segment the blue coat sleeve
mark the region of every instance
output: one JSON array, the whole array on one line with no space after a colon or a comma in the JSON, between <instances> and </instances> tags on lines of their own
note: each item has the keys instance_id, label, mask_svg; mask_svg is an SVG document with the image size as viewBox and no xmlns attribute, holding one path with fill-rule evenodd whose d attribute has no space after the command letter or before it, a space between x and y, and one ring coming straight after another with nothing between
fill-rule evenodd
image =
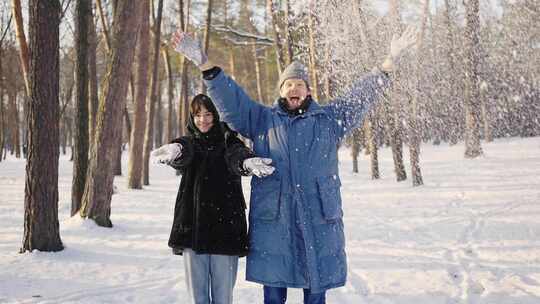
<instances>
[{"instance_id":1,"label":"blue coat sleeve","mask_svg":"<svg viewBox=\"0 0 540 304\"><path fill-rule=\"evenodd\" d=\"M330 102L328 105L323 107L329 116L336 120L338 126L337 130L337 134L341 139L360 125L363 119L375 103L383 94L385 89L390 86L390 79L386 74L379 72L377 73L372 73L355 82L348 91Z\"/></svg>"},{"instance_id":2,"label":"blue coat sleeve","mask_svg":"<svg viewBox=\"0 0 540 304\"><path fill-rule=\"evenodd\" d=\"M208 92L220 114L221 120L229 124L233 130L237 131L243 136L252 139L261 131L263 127L268 125L265 120L268 119L271 109L262 105L252 100L236 82L221 70L216 76L209 80L205 78L205 83L208 89Z\"/></svg>"}]
</instances>

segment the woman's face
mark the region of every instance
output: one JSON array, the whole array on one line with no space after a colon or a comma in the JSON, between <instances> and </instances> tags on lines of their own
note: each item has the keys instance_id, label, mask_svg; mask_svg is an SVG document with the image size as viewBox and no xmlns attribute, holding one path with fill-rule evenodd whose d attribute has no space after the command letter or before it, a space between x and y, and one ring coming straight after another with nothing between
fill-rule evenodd
<instances>
[{"instance_id":1,"label":"woman's face","mask_svg":"<svg viewBox=\"0 0 540 304\"><path fill-rule=\"evenodd\" d=\"M198 112L194 114L194 122L196 126L199 130L200 132L205 133L209 131L213 125L214 118L212 112L210 112L203 106L201 106L199 111Z\"/></svg>"}]
</instances>

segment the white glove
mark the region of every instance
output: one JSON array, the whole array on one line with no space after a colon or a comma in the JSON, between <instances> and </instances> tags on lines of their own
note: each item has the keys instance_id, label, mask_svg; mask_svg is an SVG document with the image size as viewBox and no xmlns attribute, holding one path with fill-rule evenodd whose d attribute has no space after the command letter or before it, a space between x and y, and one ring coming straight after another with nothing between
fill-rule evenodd
<instances>
[{"instance_id":1,"label":"white glove","mask_svg":"<svg viewBox=\"0 0 540 304\"><path fill-rule=\"evenodd\" d=\"M152 151L150 155L154 163L168 164L176 159L181 156L182 150L182 145L178 143L168 144L164 145L157 149Z\"/></svg>"},{"instance_id":2,"label":"white glove","mask_svg":"<svg viewBox=\"0 0 540 304\"><path fill-rule=\"evenodd\" d=\"M199 67L206 63L208 61L207 56L203 50L200 41L191 35L186 33L181 30L177 30L173 35L171 43L175 51L183 55Z\"/></svg>"},{"instance_id":3,"label":"white glove","mask_svg":"<svg viewBox=\"0 0 540 304\"><path fill-rule=\"evenodd\" d=\"M275 168L271 166L268 166L272 163L272 159L268 158L252 157L254 158L249 158L244 160L243 164L243 168L248 171L252 174L258 177L264 177L270 175L274 172Z\"/></svg>"},{"instance_id":4,"label":"white glove","mask_svg":"<svg viewBox=\"0 0 540 304\"><path fill-rule=\"evenodd\" d=\"M399 38L395 33L393 36L390 46L390 56L393 60L395 62L413 45L417 42L418 38L418 30L413 26L409 26L405 31Z\"/></svg>"}]
</instances>

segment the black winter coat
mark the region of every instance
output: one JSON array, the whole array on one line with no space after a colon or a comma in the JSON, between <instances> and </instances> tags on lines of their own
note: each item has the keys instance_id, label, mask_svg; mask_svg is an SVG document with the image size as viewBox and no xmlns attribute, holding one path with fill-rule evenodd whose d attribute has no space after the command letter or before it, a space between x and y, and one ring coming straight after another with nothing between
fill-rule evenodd
<instances>
[{"instance_id":1,"label":"black winter coat","mask_svg":"<svg viewBox=\"0 0 540 304\"><path fill-rule=\"evenodd\" d=\"M174 168L181 171L182 177L176 201L173 224L168 244L175 254L182 254L183 248L190 248L197 253L204 254L216 254L246 256L248 249L247 226L245 211L246 205L243 195L241 183L241 175L247 175L242 166L244 159L255 156L225 123L216 123L208 133L201 133L193 125L191 118L188 128L191 134L171 141L183 145L182 156L169 164Z\"/></svg>"}]
</instances>

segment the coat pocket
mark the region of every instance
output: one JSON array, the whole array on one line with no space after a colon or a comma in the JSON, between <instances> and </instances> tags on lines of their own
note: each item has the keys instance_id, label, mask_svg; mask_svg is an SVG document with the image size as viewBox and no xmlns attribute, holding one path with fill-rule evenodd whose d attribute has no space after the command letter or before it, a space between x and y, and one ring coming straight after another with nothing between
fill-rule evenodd
<instances>
[{"instance_id":1,"label":"coat pocket","mask_svg":"<svg viewBox=\"0 0 540 304\"><path fill-rule=\"evenodd\" d=\"M317 182L319 194L321 202L321 206L324 219L330 221L340 219L343 215L341 198L340 191L341 183L338 175L332 175L330 176L322 176L317 178Z\"/></svg>"},{"instance_id":2,"label":"coat pocket","mask_svg":"<svg viewBox=\"0 0 540 304\"><path fill-rule=\"evenodd\" d=\"M250 200L250 211L249 209L250 218L254 219L270 221L278 219L279 213L281 187L281 183L280 179L272 176L260 179L257 183L252 185L252 190Z\"/></svg>"}]
</instances>

